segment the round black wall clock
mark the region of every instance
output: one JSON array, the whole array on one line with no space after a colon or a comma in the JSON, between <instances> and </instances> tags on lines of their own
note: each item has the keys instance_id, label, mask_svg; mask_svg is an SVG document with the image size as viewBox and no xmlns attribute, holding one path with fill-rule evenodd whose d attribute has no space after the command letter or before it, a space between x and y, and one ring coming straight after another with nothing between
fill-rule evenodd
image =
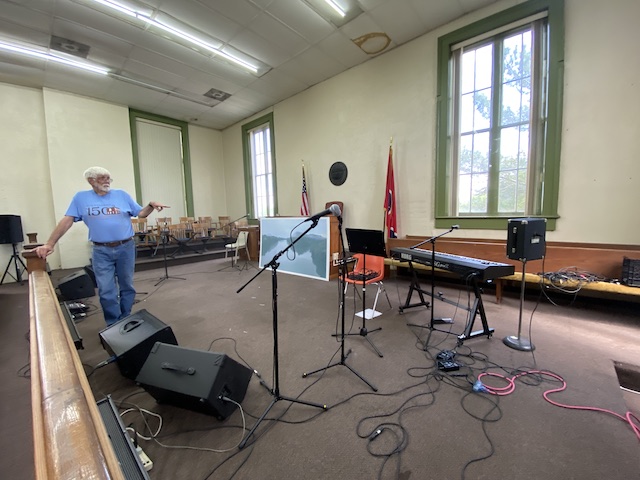
<instances>
[{"instance_id":1,"label":"round black wall clock","mask_svg":"<svg viewBox=\"0 0 640 480\"><path fill-rule=\"evenodd\" d=\"M336 162L331 165L329 172L329 178L332 184L337 186L341 185L346 181L348 172L347 167L343 162Z\"/></svg>"}]
</instances>

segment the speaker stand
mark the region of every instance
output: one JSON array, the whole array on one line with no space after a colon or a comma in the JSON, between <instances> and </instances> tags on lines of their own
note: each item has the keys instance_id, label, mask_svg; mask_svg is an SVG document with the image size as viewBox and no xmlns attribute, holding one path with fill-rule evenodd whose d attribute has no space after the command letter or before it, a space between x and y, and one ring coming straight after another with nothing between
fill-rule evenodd
<instances>
[{"instance_id":1,"label":"speaker stand","mask_svg":"<svg viewBox=\"0 0 640 480\"><path fill-rule=\"evenodd\" d=\"M522 260L522 274L521 285L520 302L519 315L518 332L517 336L508 336L503 339L503 343L509 347L521 351L533 351L535 348L533 344L527 339L521 337L522 319L525 290L525 278L526 260Z\"/></svg>"},{"instance_id":2,"label":"speaker stand","mask_svg":"<svg viewBox=\"0 0 640 480\"><path fill-rule=\"evenodd\" d=\"M19 262L26 271L26 266L22 260L19 256L17 250L17 244L13 242L12 247L13 251L12 255L9 260L1 280L0 281L0 285L2 285L7 274L13 278L17 282L23 283L21 272L18 264ZM16 273L16 278L8 272L10 267L12 263L14 264Z\"/></svg>"}]
</instances>

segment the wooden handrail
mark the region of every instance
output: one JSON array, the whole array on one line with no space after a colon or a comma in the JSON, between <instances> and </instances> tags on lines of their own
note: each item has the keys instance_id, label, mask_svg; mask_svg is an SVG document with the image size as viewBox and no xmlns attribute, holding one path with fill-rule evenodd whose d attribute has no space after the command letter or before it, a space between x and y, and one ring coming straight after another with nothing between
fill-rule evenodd
<instances>
[{"instance_id":1,"label":"wooden handrail","mask_svg":"<svg viewBox=\"0 0 640 480\"><path fill-rule=\"evenodd\" d=\"M44 268L45 262L38 259L34 252L26 251L21 254L26 258L29 272L30 342L32 409L34 444L35 478L39 480L82 479L104 479L125 480L123 475L74 344L69 333L52 284Z\"/></svg>"}]
</instances>

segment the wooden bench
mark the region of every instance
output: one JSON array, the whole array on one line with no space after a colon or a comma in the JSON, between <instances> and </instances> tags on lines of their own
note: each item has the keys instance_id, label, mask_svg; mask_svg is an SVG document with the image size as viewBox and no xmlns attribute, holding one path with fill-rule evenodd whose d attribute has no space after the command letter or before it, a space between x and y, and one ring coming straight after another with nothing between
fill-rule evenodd
<instances>
[{"instance_id":1,"label":"wooden bench","mask_svg":"<svg viewBox=\"0 0 640 480\"><path fill-rule=\"evenodd\" d=\"M623 261L625 257L640 258L640 245L595 244L563 242L547 242L545 259L526 262L525 283L540 283L541 279L540 273L553 272L572 267L578 270L591 273L605 279L621 279ZM494 280L496 291L496 301L501 302L503 286L522 281L522 262L506 258L506 240L466 239L444 237L439 239L436 244L437 251L514 265L516 270L514 274ZM605 280L580 284L582 293L598 296L613 296L633 301L640 301L640 288L622 285ZM388 239L387 244L387 254L394 247L410 247L424 241L427 237L415 236L407 236L401 239ZM406 266L406 262L400 262L387 257L386 265L399 267ZM573 290L578 287L578 284L569 282L566 287ZM414 264L414 268L420 268L430 271L430 267ZM426 244L422 248L429 248L431 244ZM550 281L543 279L546 284L551 285ZM446 274L436 269L439 275Z\"/></svg>"}]
</instances>

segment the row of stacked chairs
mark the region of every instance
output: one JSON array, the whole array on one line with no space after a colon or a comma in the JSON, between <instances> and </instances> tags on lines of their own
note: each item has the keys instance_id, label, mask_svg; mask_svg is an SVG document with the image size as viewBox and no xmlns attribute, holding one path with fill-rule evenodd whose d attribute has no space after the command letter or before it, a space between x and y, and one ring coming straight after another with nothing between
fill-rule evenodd
<instances>
[{"instance_id":1,"label":"row of stacked chairs","mask_svg":"<svg viewBox=\"0 0 640 480\"><path fill-rule=\"evenodd\" d=\"M230 222L230 216L219 216L217 223L209 216L203 217L179 217L179 222L174 222L171 217L156 217L154 225L150 223L147 218L132 218L136 244L141 249L147 248L152 250L153 257L158 253L159 249L167 246L178 247L170 256L174 257L181 253L186 253L193 251L200 253L207 250L207 243L214 239L232 239L237 237L238 222Z\"/></svg>"}]
</instances>

